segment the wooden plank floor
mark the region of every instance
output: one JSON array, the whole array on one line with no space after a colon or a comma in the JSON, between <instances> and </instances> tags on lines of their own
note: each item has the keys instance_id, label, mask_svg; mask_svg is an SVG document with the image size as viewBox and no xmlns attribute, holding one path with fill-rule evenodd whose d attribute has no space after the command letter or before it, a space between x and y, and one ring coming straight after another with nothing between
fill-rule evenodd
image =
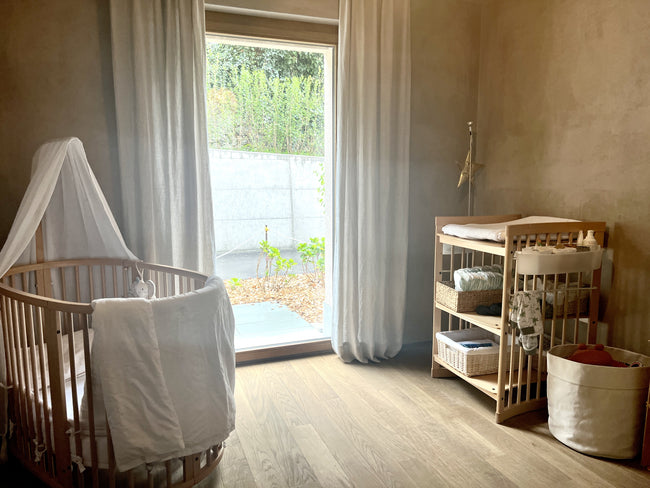
<instances>
[{"instance_id":1,"label":"wooden plank floor","mask_svg":"<svg viewBox=\"0 0 650 488\"><path fill-rule=\"evenodd\" d=\"M594 458L575 452L554 439L548 430L546 411L538 411L516 417L501 425L494 424L495 402L458 378L434 379L430 377L430 344L407 347L395 360L370 365L344 364L334 354L240 366L236 370L237 431L231 435L221 464L211 476L199 485L203 488L336 487L544 487L650 487L650 473L639 467L639 460L617 461ZM0 486L31 486L15 467L8 475L6 467L0 470ZM8 480L23 481L19 484L4 484Z\"/></svg>"},{"instance_id":2,"label":"wooden plank floor","mask_svg":"<svg viewBox=\"0 0 650 488\"><path fill-rule=\"evenodd\" d=\"M334 354L237 367L237 429L228 442L223 461L215 474L200 485L207 488L260 487L491 487L650 487L650 473L640 467L639 460L613 461L583 455L561 444L549 433L546 410L517 416L500 426L494 423L495 402L458 378L434 379L430 377L430 344L407 347L395 360L370 365L344 364Z\"/></svg>"}]
</instances>

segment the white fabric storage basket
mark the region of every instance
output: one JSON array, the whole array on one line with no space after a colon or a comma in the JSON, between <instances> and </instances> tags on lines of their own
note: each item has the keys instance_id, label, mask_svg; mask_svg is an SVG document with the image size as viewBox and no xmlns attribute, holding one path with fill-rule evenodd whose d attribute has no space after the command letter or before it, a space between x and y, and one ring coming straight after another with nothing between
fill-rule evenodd
<instances>
[{"instance_id":1,"label":"white fabric storage basket","mask_svg":"<svg viewBox=\"0 0 650 488\"><path fill-rule=\"evenodd\" d=\"M638 361L643 366L624 368L583 364L566 359L577 350L578 346L569 344L552 347L548 353L548 369L547 390L550 432L562 443L580 452L591 455L617 459L631 459L638 454L641 446L645 407L650 379L650 357L617 348L605 347L615 360L631 364Z\"/></svg>"}]
</instances>

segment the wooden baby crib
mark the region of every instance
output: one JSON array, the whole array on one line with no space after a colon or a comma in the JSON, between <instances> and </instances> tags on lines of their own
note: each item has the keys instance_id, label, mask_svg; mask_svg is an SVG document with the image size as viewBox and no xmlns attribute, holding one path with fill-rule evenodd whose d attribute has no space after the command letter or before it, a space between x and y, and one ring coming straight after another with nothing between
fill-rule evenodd
<instances>
[{"instance_id":1,"label":"wooden baby crib","mask_svg":"<svg viewBox=\"0 0 650 488\"><path fill-rule=\"evenodd\" d=\"M20 462L43 481L53 487L134 485L145 483L149 486L190 487L211 474L223 456L223 444L215 445L201 452L164 462L140 466L123 473L117 472L108 420L94 418L91 359L93 299L127 296L130 285L142 272L145 280L152 280L160 298L181 294L202 288L208 276L191 271L137 261L118 259L85 259L77 260L43 262L12 267L0 280L0 310L6 361L10 427L9 450Z\"/></svg>"}]
</instances>

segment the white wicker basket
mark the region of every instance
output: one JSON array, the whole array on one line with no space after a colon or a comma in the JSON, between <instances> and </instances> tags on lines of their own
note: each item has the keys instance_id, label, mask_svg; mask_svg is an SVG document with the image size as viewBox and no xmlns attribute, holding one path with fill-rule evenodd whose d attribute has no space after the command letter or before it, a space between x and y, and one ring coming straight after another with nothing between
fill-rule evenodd
<instances>
[{"instance_id":1,"label":"white wicker basket","mask_svg":"<svg viewBox=\"0 0 650 488\"><path fill-rule=\"evenodd\" d=\"M436 333L436 337L438 348L438 355L440 359L467 376L475 376L487 374L492 374L498 372L499 350L498 343L499 339L496 335L477 327L472 328ZM464 341L484 340L487 339L492 340L496 345L491 347L469 348L465 347L458 343Z\"/></svg>"}]
</instances>

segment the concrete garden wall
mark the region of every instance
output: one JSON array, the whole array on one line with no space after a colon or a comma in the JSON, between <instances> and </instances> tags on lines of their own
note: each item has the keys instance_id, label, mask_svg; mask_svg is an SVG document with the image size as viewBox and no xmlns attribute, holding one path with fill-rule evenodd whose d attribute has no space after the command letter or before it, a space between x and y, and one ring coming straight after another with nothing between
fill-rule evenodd
<instances>
[{"instance_id":1,"label":"concrete garden wall","mask_svg":"<svg viewBox=\"0 0 650 488\"><path fill-rule=\"evenodd\" d=\"M239 251L259 250L258 244L265 238L265 224L269 227L268 241L271 245L282 250L295 248L297 243L306 241L311 237L321 237L325 235L325 221L324 212L319 200L318 188L319 184L318 171L325 158L319 157L217 150L210 149L210 161L216 249L218 254L235 249Z\"/></svg>"}]
</instances>

